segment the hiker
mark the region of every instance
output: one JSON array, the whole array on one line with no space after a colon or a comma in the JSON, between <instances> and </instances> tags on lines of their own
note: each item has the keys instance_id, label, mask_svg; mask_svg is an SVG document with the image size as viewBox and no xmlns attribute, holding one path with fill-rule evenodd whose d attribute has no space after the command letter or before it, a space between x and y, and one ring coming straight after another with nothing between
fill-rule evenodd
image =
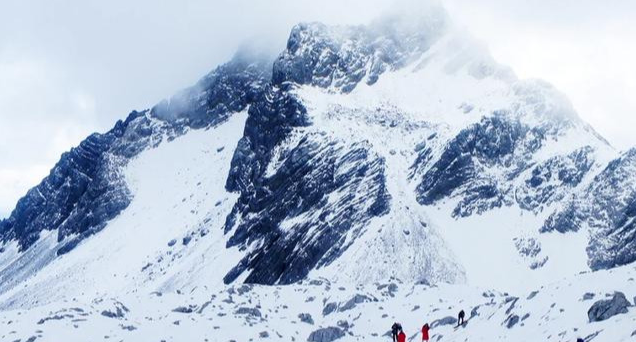
<instances>
[{"instance_id":1,"label":"hiker","mask_svg":"<svg viewBox=\"0 0 636 342\"><path fill-rule=\"evenodd\" d=\"M422 341L428 341L429 339L429 324L427 323L423 325L422 330Z\"/></svg>"},{"instance_id":2,"label":"hiker","mask_svg":"<svg viewBox=\"0 0 636 342\"><path fill-rule=\"evenodd\" d=\"M398 335L397 342L406 342L406 335L401 327L400 327L399 331L400 331Z\"/></svg>"},{"instance_id":3,"label":"hiker","mask_svg":"<svg viewBox=\"0 0 636 342\"><path fill-rule=\"evenodd\" d=\"M465 322L464 317L465 317L465 313L464 310L461 310L458 315L458 328L461 324L462 326Z\"/></svg>"},{"instance_id":4,"label":"hiker","mask_svg":"<svg viewBox=\"0 0 636 342\"><path fill-rule=\"evenodd\" d=\"M396 322L395 321L391 328L393 342L397 342L397 338L400 325Z\"/></svg>"}]
</instances>

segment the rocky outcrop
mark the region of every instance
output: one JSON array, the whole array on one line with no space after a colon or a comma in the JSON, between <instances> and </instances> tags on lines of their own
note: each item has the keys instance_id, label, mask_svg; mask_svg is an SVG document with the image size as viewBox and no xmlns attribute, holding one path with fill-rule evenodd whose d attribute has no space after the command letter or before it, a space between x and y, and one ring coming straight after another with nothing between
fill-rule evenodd
<instances>
[{"instance_id":1,"label":"rocky outcrop","mask_svg":"<svg viewBox=\"0 0 636 342\"><path fill-rule=\"evenodd\" d=\"M337 327L325 327L327 328L322 328L314 331L310 334L307 340L309 342L331 342L336 340L344 336L345 334L343 330Z\"/></svg>"},{"instance_id":2,"label":"rocky outcrop","mask_svg":"<svg viewBox=\"0 0 636 342\"><path fill-rule=\"evenodd\" d=\"M619 314L623 314L628 312L628 307L631 305L623 293L619 292L615 292L612 298L607 300L600 300L596 302L592 305L588 311L589 322L596 322L605 320Z\"/></svg>"}]
</instances>

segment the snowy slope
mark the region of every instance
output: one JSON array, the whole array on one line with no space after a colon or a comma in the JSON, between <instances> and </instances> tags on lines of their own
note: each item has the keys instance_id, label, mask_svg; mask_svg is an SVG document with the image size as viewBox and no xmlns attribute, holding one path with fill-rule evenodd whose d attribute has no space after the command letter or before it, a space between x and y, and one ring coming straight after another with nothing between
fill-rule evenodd
<instances>
[{"instance_id":1,"label":"snowy slope","mask_svg":"<svg viewBox=\"0 0 636 342\"><path fill-rule=\"evenodd\" d=\"M234 115L226 122L210 130L195 130L143 153L126 167L125 178L135 197L126 211L111 222L108 227L69 253L53 260L46 268L34 275L25 284L2 294L3 307L26 307L80 296L133 293L137 291L171 290L187 284L191 287L223 283L217 272L230 267L241 253L226 249L221 226L236 196L224 190L224 176L229 170L232 148L238 141L247 114L243 112ZM42 237L39 244L45 245L48 237Z\"/></svg>"},{"instance_id":2,"label":"snowy slope","mask_svg":"<svg viewBox=\"0 0 636 342\"><path fill-rule=\"evenodd\" d=\"M4 340L26 340L33 336L38 341L85 341L87 336L118 341L230 341L268 340L275 341L312 341L312 333L328 328L339 341L390 341L390 325L395 321L401 322L411 342L419 340L419 329L427 321L431 326L431 341L575 341L578 337L596 341L633 341L636 335L636 310L632 306L627 312L599 322L590 323L586 312L597 300L607 298L617 291L623 291L632 302L636 272L633 267L622 267L617 269L564 277L553 283L532 290L506 293L473 286L455 285L430 286L407 284L396 281L355 286L320 280L285 286L240 285L214 289L198 288L192 291L123 294L115 299L107 295L95 297L83 296L29 310L13 310L0 312L0 338ZM466 312L467 324L457 329L456 314L462 309ZM606 282L610 276L614 283Z\"/></svg>"}]
</instances>

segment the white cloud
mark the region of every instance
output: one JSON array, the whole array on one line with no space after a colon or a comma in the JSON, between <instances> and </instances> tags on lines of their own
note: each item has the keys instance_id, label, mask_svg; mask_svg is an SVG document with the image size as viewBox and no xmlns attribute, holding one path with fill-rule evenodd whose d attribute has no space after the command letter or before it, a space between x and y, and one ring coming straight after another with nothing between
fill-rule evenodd
<instances>
[{"instance_id":1,"label":"white cloud","mask_svg":"<svg viewBox=\"0 0 636 342\"><path fill-rule=\"evenodd\" d=\"M465 0L444 0L451 14L464 24L474 35L486 41L496 59L511 66L521 78L542 78L552 83L569 97L581 117L588 122L617 148L626 149L636 145L636 138L631 129L636 123L636 80L636 46L632 43L636 38L636 4L632 1L613 1L611 6L605 2L586 0L568 0L558 1L538 0L532 1L510 0L504 1L486 0L477 2Z\"/></svg>"}]
</instances>

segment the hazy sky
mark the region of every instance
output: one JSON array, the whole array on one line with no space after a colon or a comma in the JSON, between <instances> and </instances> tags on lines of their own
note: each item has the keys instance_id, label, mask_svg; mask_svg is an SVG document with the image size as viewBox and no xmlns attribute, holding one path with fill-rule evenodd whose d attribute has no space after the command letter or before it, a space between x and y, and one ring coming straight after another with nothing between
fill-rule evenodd
<instances>
[{"instance_id":1,"label":"hazy sky","mask_svg":"<svg viewBox=\"0 0 636 342\"><path fill-rule=\"evenodd\" d=\"M324 0L320 1L274 0L189 1L123 0L98 1L84 0L0 0L0 218L8 215L18 198L43 178L63 153L93 131L105 131L133 109L144 109L188 85L231 56L241 41L255 36L266 37L268 46L281 51L292 24L315 20L333 24L346 23L355 24L364 23L394 7L408 7L408 2L384 0ZM568 95L583 118L589 122L617 148L623 149L636 145L636 136L631 132L636 123L636 23L636 3L632 1L552 0L443 0L452 17L488 45L497 60L512 67L520 77L539 77L550 81Z\"/></svg>"}]
</instances>

